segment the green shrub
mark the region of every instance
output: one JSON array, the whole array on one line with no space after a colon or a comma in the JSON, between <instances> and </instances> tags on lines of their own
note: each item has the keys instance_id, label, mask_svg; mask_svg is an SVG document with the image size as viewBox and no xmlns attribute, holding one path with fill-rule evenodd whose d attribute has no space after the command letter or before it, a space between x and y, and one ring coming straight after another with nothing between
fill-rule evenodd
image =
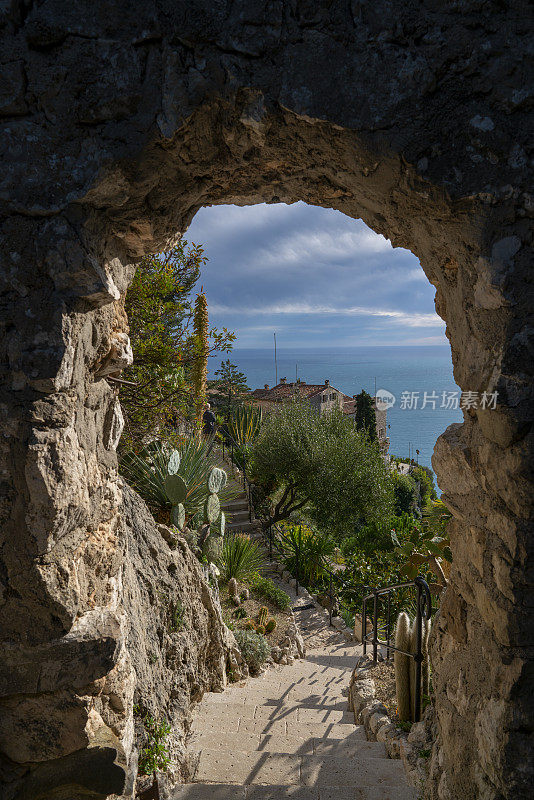
<instances>
[{"instance_id":1,"label":"green shrub","mask_svg":"<svg viewBox=\"0 0 534 800\"><path fill-rule=\"evenodd\" d=\"M255 574L251 580L251 585L257 595L270 602L282 611L288 610L291 605L291 599L289 595L281 589L275 585L271 579Z\"/></svg>"},{"instance_id":2,"label":"green shrub","mask_svg":"<svg viewBox=\"0 0 534 800\"><path fill-rule=\"evenodd\" d=\"M251 672L257 672L262 665L270 657L270 648L264 636L253 631L238 629L233 631L240 650Z\"/></svg>"},{"instance_id":3,"label":"green shrub","mask_svg":"<svg viewBox=\"0 0 534 800\"><path fill-rule=\"evenodd\" d=\"M282 560L287 569L304 584L308 586L315 586L318 579L325 571L328 564L328 560L335 548L335 542L328 534L314 530L305 525L283 525L280 534L280 542L283 553Z\"/></svg>"},{"instance_id":4,"label":"green shrub","mask_svg":"<svg viewBox=\"0 0 534 800\"><path fill-rule=\"evenodd\" d=\"M264 568L265 559L259 545L243 534L235 534L224 537L220 555L217 562L221 572L222 581L228 581L234 578L239 581L243 581Z\"/></svg>"},{"instance_id":5,"label":"green shrub","mask_svg":"<svg viewBox=\"0 0 534 800\"><path fill-rule=\"evenodd\" d=\"M158 771L164 772L168 767L170 760L166 739L171 729L170 724L164 720L157 721L151 716L147 714L143 721L145 730L147 737L147 744L142 750L139 760L139 773L142 775L148 775Z\"/></svg>"}]
</instances>

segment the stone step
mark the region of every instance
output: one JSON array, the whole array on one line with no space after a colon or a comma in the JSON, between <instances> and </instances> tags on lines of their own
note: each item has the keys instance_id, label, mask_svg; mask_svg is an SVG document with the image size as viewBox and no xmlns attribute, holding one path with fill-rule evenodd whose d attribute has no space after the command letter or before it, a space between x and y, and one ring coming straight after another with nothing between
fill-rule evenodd
<instances>
[{"instance_id":1,"label":"stone step","mask_svg":"<svg viewBox=\"0 0 534 800\"><path fill-rule=\"evenodd\" d=\"M240 734L246 734L250 736L285 735L301 740L320 738L345 739L354 728L354 723L301 723L294 717L289 720L283 718L263 720L256 720L243 718L227 720L222 715L219 719L208 718L194 721L192 727L192 733L205 735L214 734L222 737L234 735L238 730Z\"/></svg>"},{"instance_id":2,"label":"stone step","mask_svg":"<svg viewBox=\"0 0 534 800\"><path fill-rule=\"evenodd\" d=\"M198 752L202 750L250 753L258 751L269 754L302 755L354 756L358 755L367 758L385 758L386 754L384 744L380 742L368 742L364 736L350 737L344 739L320 738L301 739L297 737L284 735L252 735L237 732L226 738L212 733L205 735L201 734L192 736L188 744L191 751Z\"/></svg>"},{"instance_id":3,"label":"stone step","mask_svg":"<svg viewBox=\"0 0 534 800\"><path fill-rule=\"evenodd\" d=\"M328 755L299 755L256 751L252 752L228 751L202 749L193 782L200 783L237 783L241 785L251 784L298 785L316 788L323 786L338 787L390 786L402 785L405 781L404 769L401 762L379 757L371 758L365 755L355 755L344 753L338 756Z\"/></svg>"},{"instance_id":4,"label":"stone step","mask_svg":"<svg viewBox=\"0 0 534 800\"><path fill-rule=\"evenodd\" d=\"M416 790L404 785L393 786L353 787L326 786L315 788L298 786L276 785L266 786L253 783L245 786L234 784L211 783L209 784L190 784L175 788L171 796L171 800L417 800L419 794Z\"/></svg>"},{"instance_id":5,"label":"stone step","mask_svg":"<svg viewBox=\"0 0 534 800\"><path fill-rule=\"evenodd\" d=\"M231 523L226 526L226 530L230 532L238 532L247 533L255 529L256 523L252 523L247 520L247 521Z\"/></svg>"},{"instance_id":6,"label":"stone step","mask_svg":"<svg viewBox=\"0 0 534 800\"><path fill-rule=\"evenodd\" d=\"M231 511L224 511L230 516L231 522L230 524L245 523L250 521L249 517L249 513L248 509L241 509L243 510Z\"/></svg>"},{"instance_id":7,"label":"stone step","mask_svg":"<svg viewBox=\"0 0 534 800\"><path fill-rule=\"evenodd\" d=\"M222 508L225 513L229 513L233 514L239 511L248 511L248 502L246 498L241 499L237 499L230 502L222 505Z\"/></svg>"}]
</instances>

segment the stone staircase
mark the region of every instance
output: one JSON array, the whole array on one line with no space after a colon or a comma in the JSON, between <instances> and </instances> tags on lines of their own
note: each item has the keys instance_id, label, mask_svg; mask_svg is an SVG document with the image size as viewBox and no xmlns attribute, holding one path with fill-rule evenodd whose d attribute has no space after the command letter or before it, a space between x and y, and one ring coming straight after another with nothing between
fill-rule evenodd
<instances>
[{"instance_id":1,"label":"stone staircase","mask_svg":"<svg viewBox=\"0 0 534 800\"><path fill-rule=\"evenodd\" d=\"M362 727L355 725L353 714L347 711L346 689L356 660L361 651L359 646L339 642L338 634L337 644L317 647L309 651L307 657L288 666L271 668L261 676L230 687L223 694L206 694L195 713L189 747L196 769L192 783L174 789L172 800L415 800L419 793L407 785L402 762L386 758L383 743L367 742Z\"/></svg>"},{"instance_id":2,"label":"stone staircase","mask_svg":"<svg viewBox=\"0 0 534 800\"><path fill-rule=\"evenodd\" d=\"M223 504L222 508L227 518L226 530L231 533L234 532L240 532L252 534L256 531L258 523L254 521L250 522L249 511L249 504L247 495L243 489L242 479L239 473L232 474L234 469L230 463L221 457L219 458L220 466L228 473L228 486L234 490L235 496L232 500Z\"/></svg>"}]
</instances>

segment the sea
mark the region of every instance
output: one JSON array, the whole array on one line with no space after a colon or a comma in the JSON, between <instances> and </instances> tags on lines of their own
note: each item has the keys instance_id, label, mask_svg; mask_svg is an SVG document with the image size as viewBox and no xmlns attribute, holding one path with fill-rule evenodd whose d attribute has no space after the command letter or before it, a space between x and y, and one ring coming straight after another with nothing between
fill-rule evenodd
<instances>
[{"instance_id":1,"label":"sea","mask_svg":"<svg viewBox=\"0 0 534 800\"><path fill-rule=\"evenodd\" d=\"M385 390L394 396L395 402L387 411L388 432L391 454L406 459L411 455L424 465L431 467L431 458L436 439L450 424L462 421L462 412L459 406L460 391L454 380L449 346L367 346L363 347L296 349L277 348L277 370L275 374L274 349L235 349L227 356L247 378L249 389L262 388L265 384L274 385L276 377L294 381L296 376L307 383L322 384L327 378L331 385L350 396L358 393L363 389L374 396L375 390ZM209 368L211 377L220 364L220 359L211 358Z\"/></svg>"}]
</instances>

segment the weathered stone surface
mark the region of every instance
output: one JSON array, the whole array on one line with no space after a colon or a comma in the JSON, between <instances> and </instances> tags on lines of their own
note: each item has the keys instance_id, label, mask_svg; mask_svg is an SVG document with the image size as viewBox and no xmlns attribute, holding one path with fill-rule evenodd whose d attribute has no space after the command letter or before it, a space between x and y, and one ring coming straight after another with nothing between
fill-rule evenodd
<instances>
[{"instance_id":1,"label":"weathered stone surface","mask_svg":"<svg viewBox=\"0 0 534 800\"><path fill-rule=\"evenodd\" d=\"M204 204L308 201L363 218L373 229L416 254L436 291L436 307L447 323L456 379L463 391L499 392L496 410L465 410L463 426L453 426L438 442L434 464L456 522L451 526L454 565L434 638L433 655L439 740L432 759L431 797L506 798L529 794L534 775L525 755L534 718L528 684L533 659L525 645L533 639L530 572L532 501L532 285L530 277L533 205L528 125L533 90L526 84L531 16L524 3L420 3L404 0L357 3L305 2L135 3L77 0L24 4L16 0L1 9L4 66L0 88L2 171L0 175L1 295L0 395L2 482L0 514L0 623L10 665L20 657L24 685L38 687L31 664L62 642L92 611L114 613L121 631L111 656L90 650L97 674L111 657L126 697L131 692L129 659L141 658L141 640L125 651L125 599L136 589L126 565L115 447L120 430L116 388L97 373L127 328L122 302L135 263L143 254L167 247ZM114 792L130 749L107 744L80 749L80 774L98 773L100 792ZM29 797L39 772L49 797L75 768L72 754L48 761L28 773L9 762L9 781ZM52 665L48 673L75 706L81 690ZM116 714L117 742L132 739L120 711ZM105 727L111 729L111 704L98 695Z\"/></svg>"}]
</instances>

